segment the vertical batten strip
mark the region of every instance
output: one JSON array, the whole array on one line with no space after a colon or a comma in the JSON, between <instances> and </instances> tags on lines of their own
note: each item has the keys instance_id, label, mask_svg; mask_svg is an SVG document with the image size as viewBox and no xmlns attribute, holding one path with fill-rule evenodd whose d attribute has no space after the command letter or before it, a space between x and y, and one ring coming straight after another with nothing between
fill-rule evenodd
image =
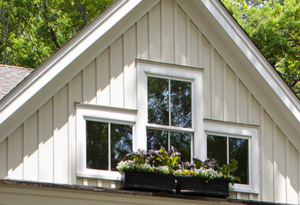
<instances>
[{"instance_id":1,"label":"vertical batten strip","mask_svg":"<svg viewBox=\"0 0 300 205\"><path fill-rule=\"evenodd\" d=\"M80 72L74 79L69 82L68 87L68 110L69 108L68 116L68 120L69 140L69 184L76 184L76 137L75 139L76 133L76 117L75 119L76 113L76 109L74 103L77 102L81 102L82 100L82 75Z\"/></svg>"},{"instance_id":2,"label":"vertical batten strip","mask_svg":"<svg viewBox=\"0 0 300 205\"><path fill-rule=\"evenodd\" d=\"M96 73L97 76L96 85L97 104L99 105L110 106L110 86L110 65L109 54L110 52L108 47L107 49L100 54L97 58Z\"/></svg>"},{"instance_id":3,"label":"vertical batten strip","mask_svg":"<svg viewBox=\"0 0 300 205\"><path fill-rule=\"evenodd\" d=\"M300 204L300 154L297 150L298 153L297 158L298 158L297 161L298 165L297 163L298 171L297 169L298 173L297 172L298 180L298 204Z\"/></svg>"},{"instance_id":4,"label":"vertical batten strip","mask_svg":"<svg viewBox=\"0 0 300 205\"><path fill-rule=\"evenodd\" d=\"M211 76L210 80L212 81L210 81L211 89L211 117L213 120L213 106L212 106L214 101L215 95L215 51L214 47L210 44L210 66Z\"/></svg>"},{"instance_id":5,"label":"vertical batten strip","mask_svg":"<svg viewBox=\"0 0 300 205\"><path fill-rule=\"evenodd\" d=\"M223 59L222 61L223 77L223 105L224 117L224 121L228 121L228 101L227 84L227 65L225 61Z\"/></svg>"},{"instance_id":6,"label":"vertical batten strip","mask_svg":"<svg viewBox=\"0 0 300 205\"><path fill-rule=\"evenodd\" d=\"M175 47L174 51L175 64L179 64L180 63L179 60L179 54L178 37L178 5L176 1L174 1L174 41Z\"/></svg>"},{"instance_id":7,"label":"vertical batten strip","mask_svg":"<svg viewBox=\"0 0 300 205\"><path fill-rule=\"evenodd\" d=\"M97 186L99 187L103 187L103 183L102 180L98 179L97 182Z\"/></svg>"},{"instance_id":8,"label":"vertical batten strip","mask_svg":"<svg viewBox=\"0 0 300 205\"><path fill-rule=\"evenodd\" d=\"M175 63L175 59L174 34L174 6L175 2L172 0L165 0L161 1L161 25L162 45L162 62L173 63Z\"/></svg>"},{"instance_id":9,"label":"vertical batten strip","mask_svg":"<svg viewBox=\"0 0 300 205\"><path fill-rule=\"evenodd\" d=\"M285 152L286 159L285 157L286 167L285 165L286 171L285 170L286 178L286 200L285 204L286 203L290 202L288 201L289 197L289 191L290 185L289 170L290 162L289 155L290 151L289 150L289 141L287 137L285 139L285 148L286 154Z\"/></svg>"},{"instance_id":10,"label":"vertical batten strip","mask_svg":"<svg viewBox=\"0 0 300 205\"><path fill-rule=\"evenodd\" d=\"M159 61L161 61L161 29L160 31L161 27L160 21L161 23L161 16L160 18L161 11L160 4L157 4L156 6L149 11L149 48L150 60Z\"/></svg>"},{"instance_id":11,"label":"vertical batten strip","mask_svg":"<svg viewBox=\"0 0 300 205\"><path fill-rule=\"evenodd\" d=\"M277 163L278 159L277 150L278 145L277 147L278 140L277 131L277 126L275 122L273 121L272 120L272 125L273 141L273 167L274 165L273 170L273 180L274 184L273 193L273 201L276 201L276 191L275 187L276 183L276 177L278 173L278 167Z\"/></svg>"},{"instance_id":12,"label":"vertical batten strip","mask_svg":"<svg viewBox=\"0 0 300 205\"><path fill-rule=\"evenodd\" d=\"M247 94L248 102L248 124L253 124L253 118L252 107L253 109L252 104L252 95L250 91L248 90L247 89L248 93L247 91L248 96Z\"/></svg>"},{"instance_id":13,"label":"vertical batten strip","mask_svg":"<svg viewBox=\"0 0 300 205\"><path fill-rule=\"evenodd\" d=\"M236 100L235 98L236 102L236 119L235 119L237 123L240 123L240 88L239 88L240 86L239 85L240 81L237 75L235 75L235 84Z\"/></svg>"},{"instance_id":14,"label":"vertical batten strip","mask_svg":"<svg viewBox=\"0 0 300 205\"><path fill-rule=\"evenodd\" d=\"M140 19L137 23L137 58L141 59L145 59L145 60L149 59L149 44L148 19L148 12L145 16Z\"/></svg>"},{"instance_id":15,"label":"vertical batten strip","mask_svg":"<svg viewBox=\"0 0 300 205\"><path fill-rule=\"evenodd\" d=\"M198 58L198 66L202 68L204 67L203 58L203 36L201 31L197 28L198 32L198 53L199 51Z\"/></svg>"},{"instance_id":16,"label":"vertical batten strip","mask_svg":"<svg viewBox=\"0 0 300 205\"><path fill-rule=\"evenodd\" d=\"M138 108L137 107L136 103L137 101L137 94L136 96L137 90L137 80L136 73L137 73L135 64L136 52L136 28L135 23L133 26L124 33L124 44L123 48L124 60L124 98L125 108L134 109Z\"/></svg>"},{"instance_id":17,"label":"vertical batten strip","mask_svg":"<svg viewBox=\"0 0 300 205\"><path fill-rule=\"evenodd\" d=\"M264 110L262 106L260 106L260 130L259 145L260 149L259 168L259 174L260 180L259 178L260 185L260 189L261 191L258 198L260 202L262 199L262 178L263 180L262 174L262 170L263 166L262 165L263 157L265 157L264 151L265 153L264 146L264 142L262 138L264 135L264 128L265 130L264 123Z\"/></svg>"},{"instance_id":18,"label":"vertical batten strip","mask_svg":"<svg viewBox=\"0 0 300 205\"><path fill-rule=\"evenodd\" d=\"M191 21L188 15L186 15L186 31L187 29L186 38L186 64L190 66L192 66L192 53L191 49L192 51L191 40Z\"/></svg>"},{"instance_id":19,"label":"vertical batten strip","mask_svg":"<svg viewBox=\"0 0 300 205\"><path fill-rule=\"evenodd\" d=\"M8 167L7 162L8 161L7 158L8 158L7 155L7 143L8 145L7 141L9 140L5 139L4 141L0 143L0 165L1 163L0 170L0 179L3 179L7 177L7 165Z\"/></svg>"},{"instance_id":20,"label":"vertical batten strip","mask_svg":"<svg viewBox=\"0 0 300 205\"><path fill-rule=\"evenodd\" d=\"M38 114L36 111L33 115L24 122L24 153L23 157L24 165L24 178L25 180L34 181L38 181Z\"/></svg>"}]
</instances>

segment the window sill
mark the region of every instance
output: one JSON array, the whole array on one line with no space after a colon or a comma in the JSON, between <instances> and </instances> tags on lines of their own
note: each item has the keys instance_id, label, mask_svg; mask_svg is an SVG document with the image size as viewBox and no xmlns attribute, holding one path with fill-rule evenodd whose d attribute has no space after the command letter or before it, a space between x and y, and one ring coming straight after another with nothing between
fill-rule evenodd
<instances>
[{"instance_id":1,"label":"window sill","mask_svg":"<svg viewBox=\"0 0 300 205\"><path fill-rule=\"evenodd\" d=\"M90 178L101 179L108 180L121 181L121 173L117 171L103 171L92 169L87 169L83 172L77 172L77 177Z\"/></svg>"}]
</instances>

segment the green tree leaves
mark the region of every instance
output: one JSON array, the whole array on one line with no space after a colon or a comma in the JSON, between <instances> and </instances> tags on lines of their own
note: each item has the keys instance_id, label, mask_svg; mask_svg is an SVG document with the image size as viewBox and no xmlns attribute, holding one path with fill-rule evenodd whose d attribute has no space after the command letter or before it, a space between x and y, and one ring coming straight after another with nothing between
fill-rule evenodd
<instances>
[{"instance_id":1,"label":"green tree leaves","mask_svg":"<svg viewBox=\"0 0 300 205\"><path fill-rule=\"evenodd\" d=\"M222 0L222 1L229 11L238 22L241 25L271 64L280 73L282 77L297 95L300 97L300 0Z\"/></svg>"},{"instance_id":2,"label":"green tree leaves","mask_svg":"<svg viewBox=\"0 0 300 205\"><path fill-rule=\"evenodd\" d=\"M25 67L35 68L39 65L74 36L82 28L87 24L112 2L115 0L0 0L0 63Z\"/></svg>"}]
</instances>

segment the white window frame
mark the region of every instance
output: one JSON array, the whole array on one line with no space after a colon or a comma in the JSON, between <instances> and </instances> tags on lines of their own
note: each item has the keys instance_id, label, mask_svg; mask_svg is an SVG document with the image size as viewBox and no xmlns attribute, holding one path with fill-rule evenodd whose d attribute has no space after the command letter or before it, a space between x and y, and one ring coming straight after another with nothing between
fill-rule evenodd
<instances>
[{"instance_id":1,"label":"white window frame","mask_svg":"<svg viewBox=\"0 0 300 205\"><path fill-rule=\"evenodd\" d=\"M86 104L76 104L76 124L77 130L76 128L77 142L77 177L94 178L121 181L121 176L120 172L116 171L101 170L95 169L86 168L86 120L90 120L94 121L105 122L118 123L128 125L132 125L132 140L134 144L136 134L135 133L135 126L137 118L137 110L117 108L111 107L92 105Z\"/></svg>"},{"instance_id":2,"label":"white window frame","mask_svg":"<svg viewBox=\"0 0 300 205\"><path fill-rule=\"evenodd\" d=\"M246 138L250 141L248 141L249 151L248 149L249 155L249 184L239 184L235 183L233 187L230 183L230 191L239 192L259 194L259 181L258 176L259 178L258 169L258 140L259 130L258 132L259 127L255 125L251 125L235 123L219 121L205 119L204 122L204 131L205 139L203 143L205 147L206 152L205 159L207 158L207 135L212 134L223 136L242 138Z\"/></svg>"},{"instance_id":3,"label":"white window frame","mask_svg":"<svg viewBox=\"0 0 300 205\"><path fill-rule=\"evenodd\" d=\"M147 128L162 129L162 130L179 131L184 132L193 133L191 145L191 154L196 156L200 156L204 143L200 142L205 140L202 134L203 128L203 83L203 69L194 67L186 66L164 63L142 60L137 60L138 84L138 111L136 129L137 136L139 136L137 139L135 149L142 149L147 150L147 136L146 132ZM147 103L148 99L147 80L147 76L158 76L164 78L178 79L179 80L188 81L192 83L192 128L182 128L171 126L157 125L148 123L148 107ZM202 148L198 149L200 145Z\"/></svg>"}]
</instances>

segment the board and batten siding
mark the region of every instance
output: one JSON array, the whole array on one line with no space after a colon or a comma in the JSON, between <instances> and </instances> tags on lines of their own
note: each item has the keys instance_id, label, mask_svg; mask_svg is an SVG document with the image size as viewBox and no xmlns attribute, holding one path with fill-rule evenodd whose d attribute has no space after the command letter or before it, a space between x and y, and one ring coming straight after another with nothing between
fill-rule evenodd
<instances>
[{"instance_id":1,"label":"board and batten siding","mask_svg":"<svg viewBox=\"0 0 300 205\"><path fill-rule=\"evenodd\" d=\"M158 4L120 36L103 52L91 62L72 80L40 108L5 140L0 145L0 178L4 178L45 182L97 186L111 188L119 187L121 182L76 177L76 173L75 102L133 109L137 109L137 81L135 61L136 58L204 68L204 117L209 119L259 125L259 170L260 194L237 193L231 192L229 197L240 199L269 201L285 203L300 203L299 194L300 179L299 175L300 165L300 154L268 114L218 52L175 1L171 0L163 0Z\"/></svg>"}]
</instances>

